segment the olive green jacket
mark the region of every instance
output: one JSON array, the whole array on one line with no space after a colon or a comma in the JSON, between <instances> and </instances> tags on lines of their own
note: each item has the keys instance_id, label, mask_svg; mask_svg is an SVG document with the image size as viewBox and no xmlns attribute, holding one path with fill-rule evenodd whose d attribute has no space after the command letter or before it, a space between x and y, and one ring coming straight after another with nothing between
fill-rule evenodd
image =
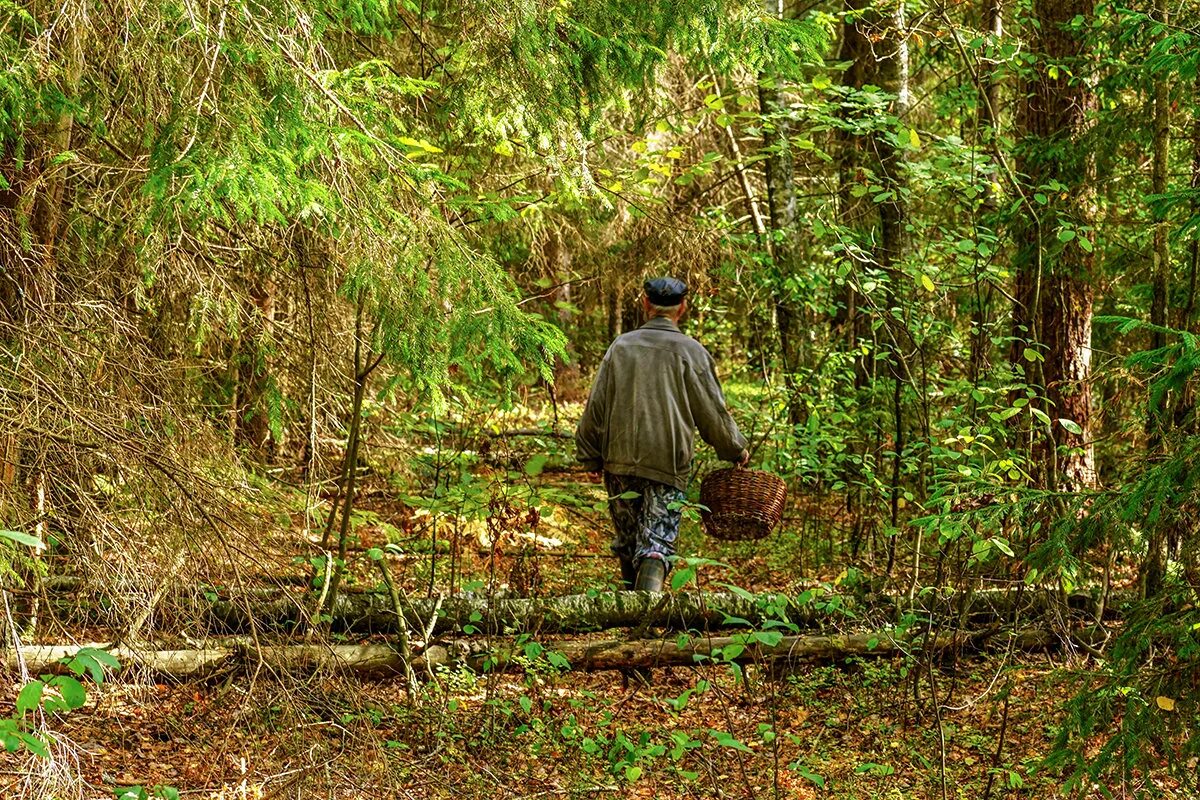
<instances>
[{"instance_id":1,"label":"olive green jacket","mask_svg":"<svg viewBox=\"0 0 1200 800\"><path fill-rule=\"evenodd\" d=\"M712 357L699 342L681 332L673 321L660 316L613 341L601 363L585 410L576 432L577 459L589 468L621 475L634 475L686 490L694 452L694 434L697 429L723 460L737 462L747 444L726 407Z\"/></svg>"}]
</instances>

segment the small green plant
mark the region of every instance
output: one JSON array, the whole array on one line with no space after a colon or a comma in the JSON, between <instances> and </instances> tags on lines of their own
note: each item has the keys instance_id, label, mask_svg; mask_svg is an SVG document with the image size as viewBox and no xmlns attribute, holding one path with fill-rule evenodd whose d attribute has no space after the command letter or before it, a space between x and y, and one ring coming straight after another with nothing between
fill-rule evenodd
<instances>
[{"instance_id":1,"label":"small green plant","mask_svg":"<svg viewBox=\"0 0 1200 800\"><path fill-rule=\"evenodd\" d=\"M179 800L181 795L178 789L170 786L158 785L148 790L141 786L132 786L116 790L116 800Z\"/></svg>"},{"instance_id":2,"label":"small green plant","mask_svg":"<svg viewBox=\"0 0 1200 800\"><path fill-rule=\"evenodd\" d=\"M38 756L49 757L48 742L35 731L37 714L67 713L85 705L88 693L80 679L89 675L98 686L103 683L106 669L119 669L119 662L111 653L97 648L82 648L74 655L60 661L72 675L58 675L44 674L24 685L18 695L12 716L0 719L0 735L8 752L15 752L23 747Z\"/></svg>"}]
</instances>

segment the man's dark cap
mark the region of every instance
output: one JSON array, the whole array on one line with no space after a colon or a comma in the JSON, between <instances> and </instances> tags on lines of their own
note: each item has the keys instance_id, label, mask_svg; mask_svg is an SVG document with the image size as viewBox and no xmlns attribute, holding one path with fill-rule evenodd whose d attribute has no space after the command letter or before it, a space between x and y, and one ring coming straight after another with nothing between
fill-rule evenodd
<instances>
[{"instance_id":1,"label":"man's dark cap","mask_svg":"<svg viewBox=\"0 0 1200 800\"><path fill-rule=\"evenodd\" d=\"M681 280L669 277L660 277L645 281L644 287L645 293L652 305L669 307L679 305L688 293L688 286Z\"/></svg>"}]
</instances>

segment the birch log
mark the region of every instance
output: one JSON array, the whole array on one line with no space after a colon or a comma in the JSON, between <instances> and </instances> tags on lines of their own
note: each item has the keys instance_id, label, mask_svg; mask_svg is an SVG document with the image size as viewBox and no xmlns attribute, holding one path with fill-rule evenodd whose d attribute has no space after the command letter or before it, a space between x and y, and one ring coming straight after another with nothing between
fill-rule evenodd
<instances>
[{"instance_id":1,"label":"birch log","mask_svg":"<svg viewBox=\"0 0 1200 800\"><path fill-rule=\"evenodd\" d=\"M638 640L600 640L572 639L544 642L542 651L560 653L575 671L688 666L718 662L789 664L816 661L838 662L852 656L873 658L890 657L904 653L1015 648L1023 650L1054 649L1070 639L1091 643L1099 642L1100 634L1090 627L1066 636L1040 627L1015 630L953 631L925 640L882 631L829 635L796 635L765 643L743 636L701 636ZM263 666L285 672L346 672L368 677L404 677L406 673L400 651L387 644L330 645L325 644L275 643L257 646L250 639L240 638L214 641L206 647L194 649L133 649L121 646L110 650L126 668L133 667L180 680L197 679L222 671ZM462 668L477 672L521 671L527 667L527 640L504 639L489 641L479 638L433 642L414 657L412 666L418 676L441 667ZM84 645L30 645L4 651L1 663L11 674L18 671L19 659L32 675L62 670L61 661L85 647L109 649L103 642Z\"/></svg>"}]
</instances>

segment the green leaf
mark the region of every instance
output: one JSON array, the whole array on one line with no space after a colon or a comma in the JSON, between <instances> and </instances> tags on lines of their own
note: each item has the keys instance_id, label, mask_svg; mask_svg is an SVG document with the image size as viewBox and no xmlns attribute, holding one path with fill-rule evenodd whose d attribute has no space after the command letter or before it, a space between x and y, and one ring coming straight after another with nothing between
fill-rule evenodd
<instances>
[{"instance_id":1,"label":"green leaf","mask_svg":"<svg viewBox=\"0 0 1200 800\"><path fill-rule=\"evenodd\" d=\"M104 676L103 667L93 658L87 654L79 653L74 658L69 660L67 665L70 670L77 675L81 676L86 672L90 673L92 680L98 684L102 683Z\"/></svg>"},{"instance_id":2,"label":"green leaf","mask_svg":"<svg viewBox=\"0 0 1200 800\"><path fill-rule=\"evenodd\" d=\"M635 765L629 765L625 767L625 776L628 782L632 783L638 780L642 773L642 768Z\"/></svg>"},{"instance_id":3,"label":"green leaf","mask_svg":"<svg viewBox=\"0 0 1200 800\"><path fill-rule=\"evenodd\" d=\"M50 752L46 742L36 735L19 731L14 734L25 746L30 752L39 757L46 758L50 758Z\"/></svg>"},{"instance_id":4,"label":"green leaf","mask_svg":"<svg viewBox=\"0 0 1200 800\"><path fill-rule=\"evenodd\" d=\"M541 474L548 460L548 456L544 454L536 454L525 464L524 470L527 475L531 477L535 477Z\"/></svg>"},{"instance_id":5,"label":"green leaf","mask_svg":"<svg viewBox=\"0 0 1200 800\"><path fill-rule=\"evenodd\" d=\"M922 274L920 277L921 285L928 291L932 293L936 290L934 283L928 275Z\"/></svg>"},{"instance_id":6,"label":"green leaf","mask_svg":"<svg viewBox=\"0 0 1200 800\"><path fill-rule=\"evenodd\" d=\"M69 710L77 709L86 704L87 694L83 684L73 677L64 675L55 677L51 682L51 686L59 691L66 705Z\"/></svg>"},{"instance_id":7,"label":"green leaf","mask_svg":"<svg viewBox=\"0 0 1200 800\"><path fill-rule=\"evenodd\" d=\"M783 639L783 634L778 631L756 631L751 634L751 639L769 647L774 647L780 644Z\"/></svg>"},{"instance_id":8,"label":"green leaf","mask_svg":"<svg viewBox=\"0 0 1200 800\"><path fill-rule=\"evenodd\" d=\"M718 744L748 753L753 752L750 748L727 732L710 728L709 734Z\"/></svg>"},{"instance_id":9,"label":"green leaf","mask_svg":"<svg viewBox=\"0 0 1200 800\"><path fill-rule=\"evenodd\" d=\"M726 661L733 661L743 654L745 650L745 645L738 643L732 643L721 649L721 657Z\"/></svg>"},{"instance_id":10,"label":"green leaf","mask_svg":"<svg viewBox=\"0 0 1200 800\"><path fill-rule=\"evenodd\" d=\"M1060 242L1068 242L1076 238L1076 232L1071 229L1063 229L1058 232L1057 237Z\"/></svg>"},{"instance_id":11,"label":"green leaf","mask_svg":"<svg viewBox=\"0 0 1200 800\"><path fill-rule=\"evenodd\" d=\"M39 707L43 693L46 685L40 680L36 679L31 681L23 687L18 695L15 705L16 714L21 716Z\"/></svg>"},{"instance_id":12,"label":"green leaf","mask_svg":"<svg viewBox=\"0 0 1200 800\"><path fill-rule=\"evenodd\" d=\"M682 569L676 570L671 579L670 583L672 590L678 591L696 576L696 568L688 567Z\"/></svg>"},{"instance_id":13,"label":"green leaf","mask_svg":"<svg viewBox=\"0 0 1200 800\"><path fill-rule=\"evenodd\" d=\"M820 788L824 788L825 784L824 777L808 769L805 765L797 763L794 766L798 774L813 783Z\"/></svg>"},{"instance_id":14,"label":"green leaf","mask_svg":"<svg viewBox=\"0 0 1200 800\"><path fill-rule=\"evenodd\" d=\"M524 712L528 715L532 712L532 700L527 696L521 696L518 700L519 704Z\"/></svg>"},{"instance_id":15,"label":"green leaf","mask_svg":"<svg viewBox=\"0 0 1200 800\"><path fill-rule=\"evenodd\" d=\"M1083 430L1079 424L1072 420L1063 418L1058 419L1058 421L1061 426L1069 432L1076 435L1083 435Z\"/></svg>"},{"instance_id":16,"label":"green leaf","mask_svg":"<svg viewBox=\"0 0 1200 800\"><path fill-rule=\"evenodd\" d=\"M1078 246L1086 252L1090 253L1094 251L1094 246L1092 242L1085 237L1078 237Z\"/></svg>"},{"instance_id":17,"label":"green leaf","mask_svg":"<svg viewBox=\"0 0 1200 800\"><path fill-rule=\"evenodd\" d=\"M41 540L34 536L22 532L10 530L0 530L0 538L6 538L16 543L21 544L37 549L42 549L44 545Z\"/></svg>"}]
</instances>

